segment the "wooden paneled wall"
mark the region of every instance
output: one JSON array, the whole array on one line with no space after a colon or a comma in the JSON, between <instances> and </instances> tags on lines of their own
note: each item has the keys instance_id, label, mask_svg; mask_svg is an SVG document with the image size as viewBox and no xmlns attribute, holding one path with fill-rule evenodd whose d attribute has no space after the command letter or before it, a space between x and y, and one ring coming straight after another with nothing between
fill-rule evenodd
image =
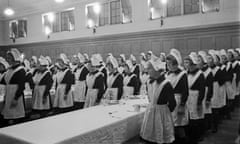
<instances>
[{"instance_id":1,"label":"wooden paneled wall","mask_svg":"<svg viewBox=\"0 0 240 144\"><path fill-rule=\"evenodd\" d=\"M55 59L57 58L60 53L65 53L69 56L73 55L78 53L78 52L91 54L96 53L101 53L105 57L109 53L113 53L113 55L117 56L122 53L126 54L127 58L131 54L138 56L140 52L145 52L151 50L158 56L160 52L164 52L168 53L171 48L176 48L180 50L183 56L186 56L189 52L194 51L213 49L220 49L235 48L240 47L240 23L227 23L223 24L209 25L197 27L180 28L165 30L150 31L133 33L103 36L99 37L95 35L95 36L85 38L57 41L26 44L10 46L4 46L0 47L0 55L4 56L5 52L11 47L15 47L26 54L27 58L33 55L39 56L42 55L48 55Z\"/></svg>"}]
</instances>

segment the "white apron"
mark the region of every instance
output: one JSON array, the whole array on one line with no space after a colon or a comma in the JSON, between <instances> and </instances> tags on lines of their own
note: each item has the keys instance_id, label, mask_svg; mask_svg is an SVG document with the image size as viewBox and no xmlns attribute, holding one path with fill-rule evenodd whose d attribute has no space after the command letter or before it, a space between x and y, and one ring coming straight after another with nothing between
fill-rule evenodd
<instances>
[{"instance_id":1,"label":"white apron","mask_svg":"<svg viewBox=\"0 0 240 144\"><path fill-rule=\"evenodd\" d=\"M6 86L2 84L0 84L0 101L1 103L4 99L5 94L5 90ZM0 75L0 81L1 81L5 74L5 73L1 74Z\"/></svg>"},{"instance_id":2,"label":"white apron","mask_svg":"<svg viewBox=\"0 0 240 144\"><path fill-rule=\"evenodd\" d=\"M123 86L124 84L123 89L123 98L125 98L133 95L134 93L134 87L127 86L131 79L134 75L133 73L131 76L125 76L123 82Z\"/></svg>"},{"instance_id":3,"label":"white apron","mask_svg":"<svg viewBox=\"0 0 240 144\"><path fill-rule=\"evenodd\" d=\"M118 73L117 75L113 76L115 75L109 75L107 78L107 89L104 95L104 99L105 98L109 100L117 100L118 98L118 88L112 88L112 86L116 79L119 75Z\"/></svg>"},{"instance_id":4,"label":"white apron","mask_svg":"<svg viewBox=\"0 0 240 144\"><path fill-rule=\"evenodd\" d=\"M50 98L48 95L46 98L45 103L43 99L44 98L44 94L46 87L45 85L39 85L39 83L44 77L47 73L49 71L46 71L42 74L38 73L37 72L33 78L33 80L35 84L34 90L33 93L32 108L36 110L46 110L50 109Z\"/></svg>"},{"instance_id":5,"label":"white apron","mask_svg":"<svg viewBox=\"0 0 240 144\"><path fill-rule=\"evenodd\" d=\"M175 126L183 126L187 125L189 121L188 120L188 112L187 105L184 106L184 114L180 115L179 116L178 112L180 108L181 100L182 95L178 94L174 94L176 102L176 106L173 112L172 111L172 116L174 123ZM177 75L175 74L170 74L166 76L166 79L170 81L170 82L174 89L176 87L178 83L181 78L185 73L183 70L182 72Z\"/></svg>"},{"instance_id":6,"label":"white apron","mask_svg":"<svg viewBox=\"0 0 240 144\"><path fill-rule=\"evenodd\" d=\"M141 129L140 134L142 138L151 142L160 143L172 143L174 140L174 126L172 118L171 113L167 105L158 105L157 102L160 94L164 86L167 82L167 80L164 80L159 86L155 81L153 84L149 84L148 88L151 100L151 102L148 106L145 112L144 118Z\"/></svg>"},{"instance_id":7,"label":"white apron","mask_svg":"<svg viewBox=\"0 0 240 144\"><path fill-rule=\"evenodd\" d=\"M219 83L216 81L214 81L213 84L213 96L211 100L211 107L214 108L221 108L220 101L219 103L220 98L219 91ZM220 68L217 66L213 69L212 70L212 71L214 78L217 72Z\"/></svg>"},{"instance_id":8,"label":"white apron","mask_svg":"<svg viewBox=\"0 0 240 144\"><path fill-rule=\"evenodd\" d=\"M208 93L208 89L206 86L205 91L205 95L203 101L203 110L204 114L211 114L212 113L211 104L211 100L209 105L206 105L207 93ZM211 73L211 69L209 67L207 70L203 72L205 78L207 78L207 76Z\"/></svg>"},{"instance_id":9,"label":"white apron","mask_svg":"<svg viewBox=\"0 0 240 144\"><path fill-rule=\"evenodd\" d=\"M140 91L140 95L147 95L147 83L149 79L149 75L145 73L143 74L141 74L140 77L141 84Z\"/></svg>"},{"instance_id":10,"label":"white apron","mask_svg":"<svg viewBox=\"0 0 240 144\"><path fill-rule=\"evenodd\" d=\"M18 85L14 84L10 84L11 79L16 72L24 68L20 66L14 70L10 69L6 72L5 76L6 88L5 103L2 112L2 116L3 114L4 119L16 119L25 117L24 100L23 96L19 97L17 101L17 105L15 107L11 107L11 104L15 96L16 92L18 88Z\"/></svg>"},{"instance_id":11,"label":"white apron","mask_svg":"<svg viewBox=\"0 0 240 144\"><path fill-rule=\"evenodd\" d=\"M79 81L79 76L80 76L82 71L84 68L84 66L81 67L81 68L76 71L75 76L75 86L74 84L73 89L74 101L77 102L83 102L85 101L86 85L86 81Z\"/></svg>"},{"instance_id":12,"label":"white apron","mask_svg":"<svg viewBox=\"0 0 240 144\"><path fill-rule=\"evenodd\" d=\"M197 109L198 105L198 101L199 93L198 91L192 90L190 89L199 76L200 76L201 72L202 71L198 71L197 74L193 75L188 75L189 92L189 96L187 101L187 105L189 113L190 119L196 120L199 119L203 119L204 117L203 109L202 107L202 103L201 106L201 110L198 111Z\"/></svg>"},{"instance_id":13,"label":"white apron","mask_svg":"<svg viewBox=\"0 0 240 144\"><path fill-rule=\"evenodd\" d=\"M233 88L232 82L227 81L225 85L226 89L227 97L227 99L232 100L233 100L235 96L235 92ZM231 65L230 61L229 63L228 61L226 69L228 71L230 69Z\"/></svg>"},{"instance_id":14,"label":"white apron","mask_svg":"<svg viewBox=\"0 0 240 144\"><path fill-rule=\"evenodd\" d=\"M237 78L237 74L235 72L233 75L232 85L234 92L234 99L235 97L235 96L239 94L237 87L236 78ZM234 70L235 68L238 64L238 62L236 61L232 64L233 68Z\"/></svg>"},{"instance_id":15,"label":"white apron","mask_svg":"<svg viewBox=\"0 0 240 144\"><path fill-rule=\"evenodd\" d=\"M86 80L87 87L88 87L86 96L86 100L84 106L84 108L89 108L87 107L95 106L96 104L97 97L98 93L98 89L93 89L93 87L95 83L96 78L103 73L99 72L93 75L88 74Z\"/></svg>"},{"instance_id":16,"label":"white apron","mask_svg":"<svg viewBox=\"0 0 240 144\"><path fill-rule=\"evenodd\" d=\"M66 84L61 84L62 81L65 75L68 70L67 68L66 70L62 72L63 71L59 71L56 76L57 84L58 84L57 87L54 99L53 104L54 107L63 108L72 107L73 105L73 93L71 87L66 97L68 98L64 99L65 95Z\"/></svg>"}]
</instances>

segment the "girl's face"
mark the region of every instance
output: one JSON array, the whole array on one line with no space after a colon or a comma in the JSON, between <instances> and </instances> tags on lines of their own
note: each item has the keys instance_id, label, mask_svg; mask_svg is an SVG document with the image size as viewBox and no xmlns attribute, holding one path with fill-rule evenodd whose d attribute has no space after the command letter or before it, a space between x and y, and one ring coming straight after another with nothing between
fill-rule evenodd
<instances>
[{"instance_id":1,"label":"girl's face","mask_svg":"<svg viewBox=\"0 0 240 144\"><path fill-rule=\"evenodd\" d=\"M130 70L127 64L124 65L124 70L126 73L130 73Z\"/></svg>"},{"instance_id":2,"label":"girl's face","mask_svg":"<svg viewBox=\"0 0 240 144\"><path fill-rule=\"evenodd\" d=\"M174 70L176 66L174 65L173 64L172 60L166 60L167 68L169 71L173 71Z\"/></svg>"},{"instance_id":3,"label":"girl's face","mask_svg":"<svg viewBox=\"0 0 240 144\"><path fill-rule=\"evenodd\" d=\"M114 72L114 69L112 64L111 63L107 63L106 68L107 66L107 68L110 73Z\"/></svg>"},{"instance_id":4,"label":"girl's face","mask_svg":"<svg viewBox=\"0 0 240 144\"><path fill-rule=\"evenodd\" d=\"M191 61L187 59L185 59L184 62L184 68L188 70L189 70L191 65Z\"/></svg>"},{"instance_id":5,"label":"girl's face","mask_svg":"<svg viewBox=\"0 0 240 144\"><path fill-rule=\"evenodd\" d=\"M6 61L11 65L13 65L15 62L13 55L10 53L8 53L6 57Z\"/></svg>"}]
</instances>

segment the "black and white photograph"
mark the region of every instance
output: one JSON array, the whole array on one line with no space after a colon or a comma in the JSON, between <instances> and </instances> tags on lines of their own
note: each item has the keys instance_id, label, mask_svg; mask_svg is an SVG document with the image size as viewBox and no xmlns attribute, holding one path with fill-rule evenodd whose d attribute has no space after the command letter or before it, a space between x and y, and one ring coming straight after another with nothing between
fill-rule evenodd
<instances>
[{"instance_id":1,"label":"black and white photograph","mask_svg":"<svg viewBox=\"0 0 240 144\"><path fill-rule=\"evenodd\" d=\"M0 0L0 144L240 144L240 0Z\"/></svg>"}]
</instances>

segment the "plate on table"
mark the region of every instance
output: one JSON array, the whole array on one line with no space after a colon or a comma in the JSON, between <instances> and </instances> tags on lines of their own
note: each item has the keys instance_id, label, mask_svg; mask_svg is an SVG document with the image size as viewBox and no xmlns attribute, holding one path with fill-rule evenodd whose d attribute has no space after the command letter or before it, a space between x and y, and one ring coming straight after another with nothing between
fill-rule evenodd
<instances>
[{"instance_id":1,"label":"plate on table","mask_svg":"<svg viewBox=\"0 0 240 144\"><path fill-rule=\"evenodd\" d=\"M119 104L119 101L117 100L111 100L107 103L111 105Z\"/></svg>"},{"instance_id":2,"label":"plate on table","mask_svg":"<svg viewBox=\"0 0 240 144\"><path fill-rule=\"evenodd\" d=\"M139 97L135 95L132 95L127 97L130 99L141 99Z\"/></svg>"}]
</instances>

